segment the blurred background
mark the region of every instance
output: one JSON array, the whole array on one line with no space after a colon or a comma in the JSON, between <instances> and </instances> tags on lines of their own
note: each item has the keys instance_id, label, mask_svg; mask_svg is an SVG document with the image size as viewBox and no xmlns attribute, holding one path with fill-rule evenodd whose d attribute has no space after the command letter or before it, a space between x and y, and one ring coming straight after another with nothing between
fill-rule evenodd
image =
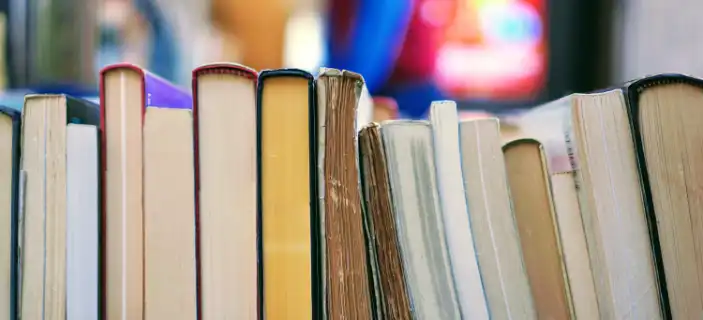
<instances>
[{"instance_id":1,"label":"blurred background","mask_svg":"<svg viewBox=\"0 0 703 320\"><path fill-rule=\"evenodd\" d=\"M304 69L314 73L322 66L352 70L364 75L370 93L380 102L397 104L401 117L423 118L432 100L453 99L467 115L484 113L503 114L514 112L574 92L588 92L652 73L677 72L703 76L703 36L694 31L703 25L703 1L697 0L0 0L0 85L3 101L20 100L25 92L62 92L89 97L97 95L97 73L103 65L125 61L136 63L169 80L186 87L190 85L191 70L200 64L216 61L234 61L260 70L287 67Z\"/></svg>"}]
</instances>

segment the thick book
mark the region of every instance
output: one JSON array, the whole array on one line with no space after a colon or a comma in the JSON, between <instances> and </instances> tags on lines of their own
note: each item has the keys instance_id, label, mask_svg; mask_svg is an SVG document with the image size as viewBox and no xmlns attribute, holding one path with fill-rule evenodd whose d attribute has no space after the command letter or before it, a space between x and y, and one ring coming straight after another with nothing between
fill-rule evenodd
<instances>
[{"instance_id":1,"label":"thick book","mask_svg":"<svg viewBox=\"0 0 703 320\"><path fill-rule=\"evenodd\" d=\"M493 118L464 120L459 125L462 174L473 238L489 311L493 318L502 319L538 319L530 287L520 244L520 239L511 202L504 160L501 148L498 119Z\"/></svg>"},{"instance_id":2,"label":"thick book","mask_svg":"<svg viewBox=\"0 0 703 320\"><path fill-rule=\"evenodd\" d=\"M21 253L20 270L20 309L23 318L63 318L67 312L67 301L77 297L67 295L72 293L68 285L69 280L74 284L71 277L73 269L69 271L67 259L74 257L73 253L78 247L70 246L67 239L68 223L74 221L68 214L69 207L68 197L76 191L69 189L72 175L78 170L90 169L86 167L76 167L68 149L74 137L69 135L74 122L97 127L99 109L95 104L63 95L27 95L23 112L21 169L25 178L22 215L19 229L21 233L18 243ZM80 267L91 271L85 272L84 277L89 277L89 273L96 273L93 283L97 288L97 280L98 259L81 261ZM93 291L93 296L83 303L97 307L97 291ZM93 190L98 188L97 180L94 180ZM86 209L90 200L86 198ZM97 216L96 207L92 211Z\"/></svg>"},{"instance_id":3,"label":"thick book","mask_svg":"<svg viewBox=\"0 0 703 320\"><path fill-rule=\"evenodd\" d=\"M372 315L372 291L368 281L372 276L367 260L364 223L360 193L356 132L357 121L362 121L357 114L363 91L363 78L358 74L346 70L322 69L316 81L317 97L317 180L320 193L318 212L321 220L322 248L321 252L325 308L327 319L343 319L347 317L355 319L370 319Z\"/></svg>"},{"instance_id":4,"label":"thick book","mask_svg":"<svg viewBox=\"0 0 703 320\"><path fill-rule=\"evenodd\" d=\"M193 138L193 119L191 110L187 108L173 108L169 106L148 105L145 112L143 130L143 163L144 247L144 317L148 319L197 319L196 260L195 177Z\"/></svg>"},{"instance_id":5,"label":"thick book","mask_svg":"<svg viewBox=\"0 0 703 320\"><path fill-rule=\"evenodd\" d=\"M700 216L703 211L703 195L700 182L703 178L703 154L700 149L703 144L703 132L700 128L703 124L703 79L680 74L659 74L638 79L625 84L620 90L624 94L634 141L634 148L647 218L658 275L661 305L664 316L676 319L698 317L703 311L703 282L690 280L703 278L703 253L700 249L703 244L703 224Z\"/></svg>"},{"instance_id":6,"label":"thick book","mask_svg":"<svg viewBox=\"0 0 703 320\"><path fill-rule=\"evenodd\" d=\"M389 182L398 240L408 292L414 317L422 319L461 319L461 312L456 293L450 258L446 243L445 230L435 169L433 134L429 123L425 121L396 120L384 122L381 126L381 131L388 170Z\"/></svg>"},{"instance_id":7,"label":"thick book","mask_svg":"<svg viewBox=\"0 0 703 320\"><path fill-rule=\"evenodd\" d=\"M552 190L565 264L576 318L620 318L628 316L639 318L666 318L668 299L661 299L662 280L657 264L658 254L653 254L647 220L640 176L641 166L637 163L634 142L637 138L630 130L626 100L621 88L587 94L574 94L540 106L520 116L516 122L518 130L512 134L513 138L532 138L540 141L544 147Z\"/></svg>"},{"instance_id":8,"label":"thick book","mask_svg":"<svg viewBox=\"0 0 703 320\"><path fill-rule=\"evenodd\" d=\"M2 230L0 234L4 235L0 241L0 273L0 310L3 310L0 319L17 319L18 312L17 310L18 248L17 244L18 234L19 203L20 195L19 179L20 143L20 113L14 109L0 106L0 164L0 225Z\"/></svg>"},{"instance_id":9,"label":"thick book","mask_svg":"<svg viewBox=\"0 0 703 320\"><path fill-rule=\"evenodd\" d=\"M257 133L256 110L257 71L245 66L228 63L215 63L201 66L193 71L193 112L195 140L196 186L196 211L198 233L200 306L202 317L206 319L217 317L243 319L257 319L257 235L256 231L257 215L257 168L256 137Z\"/></svg>"},{"instance_id":10,"label":"thick book","mask_svg":"<svg viewBox=\"0 0 703 320\"><path fill-rule=\"evenodd\" d=\"M399 227L395 223L396 215L393 209L386 157L383 146L380 126L376 123L371 123L361 129L358 136L360 171L364 209L364 217L367 230L367 252L373 275L377 314L379 319L390 319L407 320L412 319L412 311L399 243L398 234Z\"/></svg>"},{"instance_id":11,"label":"thick book","mask_svg":"<svg viewBox=\"0 0 703 320\"><path fill-rule=\"evenodd\" d=\"M260 313L268 319L284 319L293 314L302 318L318 319L322 316L320 276L318 204L316 170L316 109L314 80L311 74L297 69L264 70L259 74L257 98L257 139L258 169L257 198L259 246L259 281Z\"/></svg>"},{"instance_id":12,"label":"thick book","mask_svg":"<svg viewBox=\"0 0 703 320\"><path fill-rule=\"evenodd\" d=\"M562 257L564 256L559 235L559 229L556 220L552 190L543 145L535 139L517 139L503 146L506 170L514 214L520 236L522 251L538 318L555 319L576 319L565 266Z\"/></svg>"},{"instance_id":13,"label":"thick book","mask_svg":"<svg viewBox=\"0 0 703 320\"><path fill-rule=\"evenodd\" d=\"M687 318L696 316L703 312L703 284L689 279L701 278L702 262L699 248L703 242L699 212L703 211L703 197L698 182L703 178L700 164L703 156L699 151L703 138L700 128L703 118L703 80L680 74L659 74L630 81L622 86L588 94L579 94L566 97L520 117L517 136L541 134L548 155L551 168L560 168L564 171L582 173L575 175L578 190L598 191L587 178L584 165L590 166L590 170L598 170L598 175L614 176L605 185L617 184L611 192L614 198L609 202L620 205L598 208L628 208L627 213L634 210L634 215L612 222L618 228L637 229L626 232L619 230L613 233L620 238L641 237L642 229L648 230L648 239L639 240L637 246L625 244L619 249L610 245L614 257L637 250L639 259L634 259L630 269L638 268L637 278L650 277L648 269L653 269L661 318ZM600 187L603 191L599 197L582 197L582 202L605 199L607 188ZM649 290L650 281L645 281L633 295L632 299L638 298L637 291ZM553 125L541 126L546 117L554 118ZM640 251L651 250L651 259L642 258ZM583 205L581 209L585 224L590 215ZM584 136L590 127L594 132L591 139ZM582 299L574 298L577 309ZM556 195L562 192L563 188L554 188ZM598 292L600 300L609 295ZM616 148L625 152L607 152ZM622 276L613 276L613 279L627 279ZM629 178L628 188L622 187ZM597 130L602 123L609 124ZM630 307L625 303L623 310ZM620 169L613 169L616 163Z\"/></svg>"},{"instance_id":14,"label":"thick book","mask_svg":"<svg viewBox=\"0 0 703 320\"><path fill-rule=\"evenodd\" d=\"M103 254L104 316L111 318L139 318L143 315L144 297L144 260L143 153L143 136L142 131L145 111L148 106L178 109L192 109L192 97L190 93L135 65L129 64L109 65L100 72L100 107L102 184Z\"/></svg>"},{"instance_id":15,"label":"thick book","mask_svg":"<svg viewBox=\"0 0 703 320\"><path fill-rule=\"evenodd\" d=\"M436 101L431 104L429 119L432 128L436 169L437 185L441 207L441 213L444 221L446 240L461 313L465 317L473 319L489 319L489 312L484 287L479 269L478 257L470 217L462 171L462 159L461 148L458 112L455 101Z\"/></svg>"}]
</instances>

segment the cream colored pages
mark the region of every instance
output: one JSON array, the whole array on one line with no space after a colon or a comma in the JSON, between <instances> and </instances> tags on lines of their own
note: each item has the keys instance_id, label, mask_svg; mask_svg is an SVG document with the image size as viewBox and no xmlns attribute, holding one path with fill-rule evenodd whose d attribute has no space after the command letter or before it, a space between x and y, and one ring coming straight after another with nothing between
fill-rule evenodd
<instances>
[{"instance_id":1,"label":"cream colored pages","mask_svg":"<svg viewBox=\"0 0 703 320\"><path fill-rule=\"evenodd\" d=\"M238 319L257 319L257 302L256 185L256 104L254 80L238 74L214 73L199 75L197 84L199 145L200 212L201 311L203 319L220 319L220 317Z\"/></svg>"},{"instance_id":2,"label":"cream colored pages","mask_svg":"<svg viewBox=\"0 0 703 320\"><path fill-rule=\"evenodd\" d=\"M556 226L555 216L545 158L541 144L535 140L525 139L516 141L503 147L513 209L520 237L523 256L538 317L549 319L570 319L574 318L572 303L562 256L562 252Z\"/></svg>"},{"instance_id":3,"label":"cream colored pages","mask_svg":"<svg viewBox=\"0 0 703 320\"><path fill-rule=\"evenodd\" d=\"M553 198L565 265L577 319L599 319L598 305L586 238L578 200L578 195L564 140L564 129L571 113L572 97L569 96L542 106L518 119L519 132L514 138L534 138L543 144L546 155L552 186Z\"/></svg>"},{"instance_id":4,"label":"cream colored pages","mask_svg":"<svg viewBox=\"0 0 703 320\"><path fill-rule=\"evenodd\" d=\"M462 167L465 190L478 260L482 275L488 306L492 317L498 319L536 319L536 313L521 250L519 235L511 208L505 165L501 148L499 131L497 119L480 119L463 121L459 125L461 143Z\"/></svg>"},{"instance_id":5,"label":"cream colored pages","mask_svg":"<svg viewBox=\"0 0 703 320\"><path fill-rule=\"evenodd\" d=\"M462 176L461 157L459 135L459 119L455 102L451 101L432 102L430 113L430 120L433 132L437 182L442 215L446 232L446 238L454 281L461 310L463 316L470 319L488 319L489 315L475 248Z\"/></svg>"},{"instance_id":6,"label":"cream colored pages","mask_svg":"<svg viewBox=\"0 0 703 320\"><path fill-rule=\"evenodd\" d=\"M104 133L106 144L101 146L106 155L104 188L103 193L105 205L104 256L105 279L103 291L105 295L105 311L108 319L119 319L123 320L140 319L143 314L143 274L144 270L143 259L143 169L142 144L143 80L136 71L125 69L115 69L104 75L105 125Z\"/></svg>"},{"instance_id":7,"label":"cream colored pages","mask_svg":"<svg viewBox=\"0 0 703 320\"><path fill-rule=\"evenodd\" d=\"M636 116L640 124L641 139L649 180L653 210L657 223L657 229L672 316L675 319L699 318L703 312L703 190L703 107L703 93L700 87L683 83L672 83L652 86L644 90L639 97L639 112Z\"/></svg>"},{"instance_id":8,"label":"cream colored pages","mask_svg":"<svg viewBox=\"0 0 703 320\"><path fill-rule=\"evenodd\" d=\"M144 319L157 319L184 320L197 318L195 235L195 201L192 115L190 110L148 107L145 114L143 135L144 141L144 265L145 296Z\"/></svg>"},{"instance_id":9,"label":"cream colored pages","mask_svg":"<svg viewBox=\"0 0 703 320\"><path fill-rule=\"evenodd\" d=\"M605 318L661 319L657 281L655 277L652 254L633 143L624 98L620 90L597 94L578 95L573 114L573 128L569 130L570 152L575 160L579 185L583 184L583 191L580 195L581 207L586 207L583 217L601 316Z\"/></svg>"},{"instance_id":10,"label":"cream colored pages","mask_svg":"<svg viewBox=\"0 0 703 320\"><path fill-rule=\"evenodd\" d=\"M66 210L66 101L64 96L43 97L39 96L31 96L25 98L22 150L24 154L22 158L22 169L27 173L24 220L25 224L23 250L21 312L23 319L65 319L65 294L66 290L65 275L66 235L65 230Z\"/></svg>"}]
</instances>

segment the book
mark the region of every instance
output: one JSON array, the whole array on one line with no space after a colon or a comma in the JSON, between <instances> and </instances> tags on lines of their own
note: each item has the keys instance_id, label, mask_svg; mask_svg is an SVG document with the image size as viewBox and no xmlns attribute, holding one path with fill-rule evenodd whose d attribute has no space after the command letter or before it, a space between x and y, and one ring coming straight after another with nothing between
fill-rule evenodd
<instances>
[{"instance_id":1,"label":"book","mask_svg":"<svg viewBox=\"0 0 703 320\"><path fill-rule=\"evenodd\" d=\"M11 108L0 106L0 209L0 225L2 237L0 241L0 311L0 319L17 319L17 313L18 243L18 230L20 187L19 182L20 152L20 132L21 128L20 113Z\"/></svg>"},{"instance_id":2,"label":"book","mask_svg":"<svg viewBox=\"0 0 703 320\"><path fill-rule=\"evenodd\" d=\"M144 257L143 156L143 136L142 132L145 109L149 106L177 108L190 108L192 104L192 96L186 91L179 88L135 65L127 64L117 64L105 67L100 73L101 145L103 238L104 243L102 260L103 264L104 316L111 318L141 318L144 311Z\"/></svg>"},{"instance_id":3,"label":"book","mask_svg":"<svg viewBox=\"0 0 703 320\"><path fill-rule=\"evenodd\" d=\"M257 154L256 87L258 74L254 70L244 66L232 64L217 63L202 66L193 71L194 114L196 139L196 155L199 245L201 312L203 318L224 317L243 319L257 319L257 313Z\"/></svg>"},{"instance_id":4,"label":"book","mask_svg":"<svg viewBox=\"0 0 703 320\"><path fill-rule=\"evenodd\" d=\"M620 109L627 105L630 127L634 140L634 150L644 201L644 210L647 215L652 245L658 272L663 316L676 319L698 317L703 311L703 282L694 280L703 276L700 246L703 242L703 226L699 216L703 209L703 194L698 187L703 176L700 165L703 155L700 151L703 138L700 127L703 122L703 79L679 74L659 74L635 80L618 89L618 94L625 96L625 103L621 100L602 106Z\"/></svg>"},{"instance_id":5,"label":"book","mask_svg":"<svg viewBox=\"0 0 703 320\"><path fill-rule=\"evenodd\" d=\"M66 280L66 319L95 319L99 318L100 276L100 241L99 196L100 192L99 175L99 136L97 123L89 124L79 122L74 119L77 123L69 123L66 127Z\"/></svg>"},{"instance_id":6,"label":"book","mask_svg":"<svg viewBox=\"0 0 703 320\"><path fill-rule=\"evenodd\" d=\"M660 284L649 234L638 164L635 154L634 136L629 127L628 113L624 95L620 88L587 94L575 94L541 105L520 116L518 122L519 132L516 137L537 139L542 142L546 153L562 245L577 318L619 318L624 317L661 319L666 313L660 297Z\"/></svg>"},{"instance_id":7,"label":"book","mask_svg":"<svg viewBox=\"0 0 703 320\"><path fill-rule=\"evenodd\" d=\"M268 319L285 319L291 315L305 319L321 317L320 273L319 268L319 224L317 216L316 139L314 78L309 73L297 69L263 70L259 76L257 94L258 152L258 213L260 242L259 246L260 312Z\"/></svg>"},{"instance_id":8,"label":"book","mask_svg":"<svg viewBox=\"0 0 703 320\"><path fill-rule=\"evenodd\" d=\"M152 99L144 111L142 138L143 142L142 164L143 168L143 213L144 315L144 319L192 319L197 318L196 224L195 205L195 178L193 120L192 110L189 104L168 105Z\"/></svg>"},{"instance_id":9,"label":"book","mask_svg":"<svg viewBox=\"0 0 703 320\"><path fill-rule=\"evenodd\" d=\"M322 268L324 276L323 285L326 314L328 319L342 319L348 317L356 319L370 319L372 315L372 293L368 283L371 276L367 261L364 225L360 194L356 133L357 108L363 88L363 77L352 72L333 69L322 69L316 81L317 97L317 176L320 203L318 207L321 224L322 239Z\"/></svg>"},{"instance_id":10,"label":"book","mask_svg":"<svg viewBox=\"0 0 703 320\"><path fill-rule=\"evenodd\" d=\"M414 317L424 319L456 319L462 317L456 295L445 238L445 227L443 222L435 172L434 151L431 126L425 121L397 120L384 122L381 126L381 133L386 157L391 194L400 247L407 286Z\"/></svg>"},{"instance_id":11,"label":"book","mask_svg":"<svg viewBox=\"0 0 703 320\"><path fill-rule=\"evenodd\" d=\"M444 222L446 239L452 271L462 316L471 319L489 319L489 313L483 284L480 273L473 235L472 227L469 217L469 208L466 197L462 170L459 128L459 119L455 101L436 101L431 104L429 118L432 128L438 193L441 206L441 212Z\"/></svg>"},{"instance_id":12,"label":"book","mask_svg":"<svg viewBox=\"0 0 703 320\"><path fill-rule=\"evenodd\" d=\"M462 120L459 126L461 149L461 162L469 214L479 264L490 314L495 318L535 319L537 317L520 246L520 240L509 194L504 160L501 148L498 119L493 118Z\"/></svg>"},{"instance_id":13,"label":"book","mask_svg":"<svg viewBox=\"0 0 703 320\"><path fill-rule=\"evenodd\" d=\"M402 256L400 251L398 235L398 228L395 223L396 218L392 203L386 158L381 137L380 126L376 123L371 123L362 128L358 136L360 165L364 211L364 216L368 230L367 235L369 261L376 266L373 270L376 274L373 279L378 283L375 288L377 299L376 307L381 315L378 319L392 319L407 320L412 319L410 300L408 294Z\"/></svg>"},{"instance_id":14,"label":"book","mask_svg":"<svg viewBox=\"0 0 703 320\"><path fill-rule=\"evenodd\" d=\"M68 212L67 194L72 195L74 191L68 191L68 170L83 170L67 162L68 122L74 119L95 126L99 123L99 110L97 106L87 101L76 99L63 95L27 95L22 116L22 150L21 169L26 177L21 231L22 235L18 245L21 251L20 311L22 318L41 318L62 319L66 318L67 286L67 276L72 270L67 270L67 216ZM97 269L98 261L82 261L87 269Z\"/></svg>"},{"instance_id":15,"label":"book","mask_svg":"<svg viewBox=\"0 0 703 320\"><path fill-rule=\"evenodd\" d=\"M563 259L564 253L562 249L546 161L546 157L542 144L534 139L517 139L503 146L506 169L515 218L520 236L522 251L538 318L549 319L575 319L573 304L566 271Z\"/></svg>"}]
</instances>

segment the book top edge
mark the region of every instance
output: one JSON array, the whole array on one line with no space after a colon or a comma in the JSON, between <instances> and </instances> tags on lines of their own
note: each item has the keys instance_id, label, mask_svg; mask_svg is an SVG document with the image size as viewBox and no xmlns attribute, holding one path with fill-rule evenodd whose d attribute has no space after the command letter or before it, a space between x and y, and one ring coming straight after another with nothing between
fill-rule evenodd
<instances>
[{"instance_id":1,"label":"book top edge","mask_svg":"<svg viewBox=\"0 0 703 320\"><path fill-rule=\"evenodd\" d=\"M197 78L197 76L206 74L233 73L237 73L243 76L255 79L259 76L258 72L254 69L244 65L235 63L223 62L218 62L216 63L211 63L202 65L198 67L193 70L193 78Z\"/></svg>"},{"instance_id":2,"label":"book top edge","mask_svg":"<svg viewBox=\"0 0 703 320\"><path fill-rule=\"evenodd\" d=\"M285 68L283 69L270 69L264 70L259 73L259 81L265 80L266 78L275 77L297 77L304 78L310 81L312 81L314 78L311 73L308 72L301 69L291 68Z\"/></svg>"}]
</instances>

